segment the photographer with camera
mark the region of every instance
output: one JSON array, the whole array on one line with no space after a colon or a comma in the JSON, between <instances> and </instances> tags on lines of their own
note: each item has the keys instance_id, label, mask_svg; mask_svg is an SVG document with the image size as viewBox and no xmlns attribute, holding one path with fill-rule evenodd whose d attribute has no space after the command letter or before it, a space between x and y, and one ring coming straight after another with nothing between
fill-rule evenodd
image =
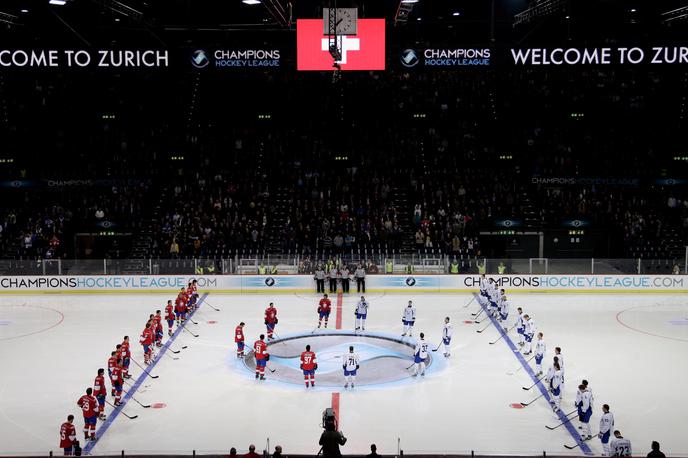
<instances>
[{"instance_id":1,"label":"photographer with camera","mask_svg":"<svg viewBox=\"0 0 688 458\"><path fill-rule=\"evenodd\" d=\"M347 439L342 432L337 430L336 416L334 410L328 407L323 413L323 421L322 425L325 430L320 437L319 443L322 447L318 455L322 454L323 458L339 458L342 456L339 448L340 445L345 445Z\"/></svg>"}]
</instances>

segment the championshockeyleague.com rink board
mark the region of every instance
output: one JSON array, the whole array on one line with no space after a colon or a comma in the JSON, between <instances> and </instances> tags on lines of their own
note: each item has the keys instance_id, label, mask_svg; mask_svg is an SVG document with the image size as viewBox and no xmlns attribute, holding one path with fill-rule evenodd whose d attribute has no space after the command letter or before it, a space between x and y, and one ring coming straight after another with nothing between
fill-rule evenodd
<instances>
[{"instance_id":1,"label":"championshockeyleague.com rink board","mask_svg":"<svg viewBox=\"0 0 688 458\"><path fill-rule=\"evenodd\" d=\"M514 331L504 340L488 319L475 325L472 314L480 310L471 293L436 293L420 290L366 293L370 306L365 332L352 335L357 294L331 295L333 304L328 333L340 321L341 334L331 339L318 336L316 307L320 296L310 292L266 291L262 294L221 294L208 285L207 305L202 305L188 326L198 337L179 331L166 348L180 352L161 354L151 372L159 378L146 377L132 362L133 397L151 409L129 400L123 410L133 421L107 407L108 424L91 453L167 453L199 451L227 452L234 445L242 454L252 442L261 450L269 436L271 446L282 445L286 453L317 453L322 410L338 404L340 427L348 438L344 453L366 453L374 442L383 456L397 453L397 440L405 452L518 454L581 454L580 449L568 450L563 445L577 445L570 429L546 429L561 423L542 397L521 410L510 405L529 402L541 394L534 382L508 343ZM511 324L515 318L515 307L522 306L535 320L549 347L543 367L549 367L555 346L562 347L565 360L565 387L561 410L571 413L577 385L585 377L594 393L593 433L597 432L602 403L610 404L617 427L633 443L634 455L647 453L651 440L659 440L667 456L688 456L685 422L688 402L684 387L688 374L688 307L683 285L672 285L664 293L634 294L570 294L525 292L512 296ZM0 454L58 453L59 425L72 412L80 440L83 420L75 402L94 379L98 368L105 368L109 353L125 334L132 337L133 358L142 361L141 349L136 340L149 314L164 307L171 294L100 294L98 290L45 294L13 288L12 294L0 295ZM236 358L232 331L243 320L249 345L264 331L263 311L271 300L278 309L277 335L288 342L274 344L275 372L266 371L266 382L255 381L250 365ZM440 347L423 379L404 375L413 350L402 342L402 309L412 299L418 310L412 343L424 331L432 349L439 346L444 316L449 316L454 326L451 358L445 360ZM345 391L336 361L339 352L350 344L361 348L360 387ZM322 360L322 372L316 375L316 390L306 390L300 381L293 357L307 342ZM583 444L593 455L602 453L598 439ZM517 288L504 285L508 294ZM136 289L132 283L119 288Z\"/></svg>"}]
</instances>

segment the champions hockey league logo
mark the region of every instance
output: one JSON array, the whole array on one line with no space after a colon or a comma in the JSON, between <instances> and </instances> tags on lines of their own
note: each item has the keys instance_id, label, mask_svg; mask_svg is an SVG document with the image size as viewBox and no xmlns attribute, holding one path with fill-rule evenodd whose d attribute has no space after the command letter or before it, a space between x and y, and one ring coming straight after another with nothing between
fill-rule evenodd
<instances>
[{"instance_id":1,"label":"champions hockey league logo","mask_svg":"<svg viewBox=\"0 0 688 458\"><path fill-rule=\"evenodd\" d=\"M416 283L416 282L415 278L412 277L408 277L405 281L406 285L410 287L414 286Z\"/></svg>"},{"instance_id":2,"label":"champions hockey league logo","mask_svg":"<svg viewBox=\"0 0 688 458\"><path fill-rule=\"evenodd\" d=\"M266 286L270 287L274 286L275 282L274 278L270 277L267 277L264 281L264 282Z\"/></svg>"}]
</instances>

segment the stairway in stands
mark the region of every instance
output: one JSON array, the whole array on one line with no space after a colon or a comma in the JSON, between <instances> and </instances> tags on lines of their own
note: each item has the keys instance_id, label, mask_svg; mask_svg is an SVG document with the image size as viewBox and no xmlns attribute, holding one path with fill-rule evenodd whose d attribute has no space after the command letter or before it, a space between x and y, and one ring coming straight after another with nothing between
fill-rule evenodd
<instances>
[{"instance_id":1,"label":"stairway in stands","mask_svg":"<svg viewBox=\"0 0 688 458\"><path fill-rule=\"evenodd\" d=\"M413 209L415 204L410 198L411 192L408 184L403 184L397 183L392 186L392 200L396 208L398 223L402 230L402 234L401 239L402 243L400 248L401 254L411 254L414 250L414 236L415 234L412 222Z\"/></svg>"},{"instance_id":2,"label":"stairway in stands","mask_svg":"<svg viewBox=\"0 0 688 458\"><path fill-rule=\"evenodd\" d=\"M269 254L279 254L283 252L283 240L284 232L290 212L291 200L288 188L279 186L271 196L272 204L265 236L266 240L266 249Z\"/></svg>"}]
</instances>

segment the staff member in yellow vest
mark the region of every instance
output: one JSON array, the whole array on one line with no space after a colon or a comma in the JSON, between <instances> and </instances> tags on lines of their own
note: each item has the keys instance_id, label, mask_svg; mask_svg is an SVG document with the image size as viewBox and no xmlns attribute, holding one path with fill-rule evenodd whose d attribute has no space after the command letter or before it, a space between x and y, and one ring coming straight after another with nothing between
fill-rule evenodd
<instances>
[{"instance_id":1,"label":"staff member in yellow vest","mask_svg":"<svg viewBox=\"0 0 688 458\"><path fill-rule=\"evenodd\" d=\"M262 262L258 267L258 274L261 275L265 275L267 272L266 268Z\"/></svg>"},{"instance_id":2,"label":"staff member in yellow vest","mask_svg":"<svg viewBox=\"0 0 688 458\"><path fill-rule=\"evenodd\" d=\"M385 263L385 273L388 274L392 274L393 272L393 262L391 259L387 259Z\"/></svg>"},{"instance_id":3,"label":"staff member in yellow vest","mask_svg":"<svg viewBox=\"0 0 688 458\"><path fill-rule=\"evenodd\" d=\"M459 272L459 266L458 262L455 257L451 262L450 267L450 273L453 274L458 274Z\"/></svg>"},{"instance_id":4,"label":"staff member in yellow vest","mask_svg":"<svg viewBox=\"0 0 688 458\"><path fill-rule=\"evenodd\" d=\"M503 262L500 262L497 269L498 269L498 274L502 275L505 273L506 269L506 267Z\"/></svg>"},{"instance_id":5,"label":"staff member in yellow vest","mask_svg":"<svg viewBox=\"0 0 688 458\"><path fill-rule=\"evenodd\" d=\"M478 272L481 275L485 275L486 273L486 261L485 259L481 265L479 262L477 262Z\"/></svg>"}]
</instances>

